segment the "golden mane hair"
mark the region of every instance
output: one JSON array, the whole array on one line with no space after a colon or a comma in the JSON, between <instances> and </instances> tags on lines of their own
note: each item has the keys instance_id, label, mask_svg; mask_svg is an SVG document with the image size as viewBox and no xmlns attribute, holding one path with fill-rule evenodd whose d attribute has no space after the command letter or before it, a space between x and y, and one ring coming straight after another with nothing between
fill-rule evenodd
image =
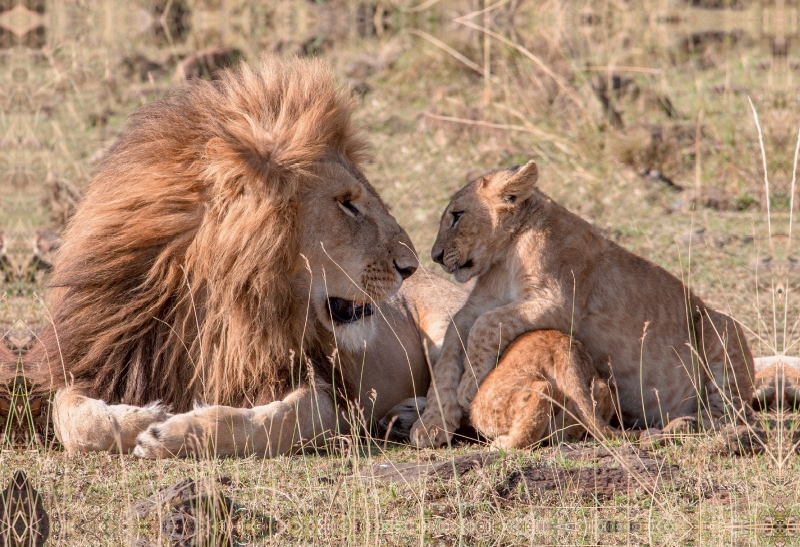
<instances>
[{"instance_id":1,"label":"golden mane hair","mask_svg":"<svg viewBox=\"0 0 800 547\"><path fill-rule=\"evenodd\" d=\"M55 388L74 382L107 401L141 405L159 399L180 411L190 408L194 398L225 405L260 404L280 397L298 380L299 358L291 359L301 349L324 378L333 344L330 334L311 317L306 321L306 300L292 293L292 278L305 267L298 252L297 213L299 195L306 186L323 183L312 174L312 166L328 152L341 153L356 167L364 158L365 143L350 124L355 102L351 94L336 85L332 70L321 61L294 59L286 61L267 55L256 72L247 66L223 73L217 82L194 80L166 98L146 105L132 115L127 129L101 162L86 195L65 232L53 273L51 302L52 326L42 337L39 380Z\"/></svg>"}]
</instances>

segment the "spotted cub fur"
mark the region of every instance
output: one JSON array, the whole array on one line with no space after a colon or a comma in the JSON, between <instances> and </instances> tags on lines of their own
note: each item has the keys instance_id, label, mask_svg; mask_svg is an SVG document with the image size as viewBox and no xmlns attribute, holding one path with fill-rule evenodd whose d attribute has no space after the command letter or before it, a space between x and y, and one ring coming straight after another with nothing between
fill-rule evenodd
<instances>
[{"instance_id":1,"label":"spotted cub fur","mask_svg":"<svg viewBox=\"0 0 800 547\"><path fill-rule=\"evenodd\" d=\"M548 437L553 437L557 440L575 440L586 435L585 423L600 423L600 434L611 433L605 425L614 413L612 395L607 382L600 377L590 357L580 342L555 330L542 330L528 333L516 339L505 352L496 368L485 378L471 406L470 417L474 428L493 440L492 447L498 449L521 448L530 446Z\"/></svg>"}]
</instances>

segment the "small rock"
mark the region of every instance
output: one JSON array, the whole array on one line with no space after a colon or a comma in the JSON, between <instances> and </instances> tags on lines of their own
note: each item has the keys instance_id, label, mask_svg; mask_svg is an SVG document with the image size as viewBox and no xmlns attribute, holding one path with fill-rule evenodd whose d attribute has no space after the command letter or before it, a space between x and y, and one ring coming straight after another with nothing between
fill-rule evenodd
<instances>
[{"instance_id":1,"label":"small rock","mask_svg":"<svg viewBox=\"0 0 800 547\"><path fill-rule=\"evenodd\" d=\"M123 57L120 63L121 68L124 75L129 78L135 78L141 81L146 81L151 77L155 78L161 76L166 71L163 65L151 59L140 53L136 53L129 56Z\"/></svg>"},{"instance_id":2,"label":"small rock","mask_svg":"<svg viewBox=\"0 0 800 547\"><path fill-rule=\"evenodd\" d=\"M166 504L176 508L190 503L200 497L210 496L215 497L220 496L221 505L229 506L231 502L221 495L220 486L230 485L233 481L228 475L211 479L202 479L198 480L187 478L169 487L161 489L153 496L133 506L130 510L131 515L142 518L159 507Z\"/></svg>"},{"instance_id":3,"label":"small rock","mask_svg":"<svg viewBox=\"0 0 800 547\"><path fill-rule=\"evenodd\" d=\"M491 452L486 451L467 454L443 461L434 462L430 461L403 463L388 462L374 465L371 473L359 476L363 480L370 480L375 479L381 482L393 482L409 484L422 481L429 478L447 479L464 475L474 470L484 467L499 457L499 452Z\"/></svg>"},{"instance_id":4,"label":"small rock","mask_svg":"<svg viewBox=\"0 0 800 547\"><path fill-rule=\"evenodd\" d=\"M683 190L683 187L675 183L664 175L660 170L655 169L643 168L637 173L642 177L652 182L669 189L679 192Z\"/></svg>"},{"instance_id":5,"label":"small rock","mask_svg":"<svg viewBox=\"0 0 800 547\"><path fill-rule=\"evenodd\" d=\"M348 81L348 86L353 93L360 98L363 98L371 89L369 85L365 81L361 80L352 79Z\"/></svg>"},{"instance_id":6,"label":"small rock","mask_svg":"<svg viewBox=\"0 0 800 547\"><path fill-rule=\"evenodd\" d=\"M703 243L707 236L705 228L700 227L689 231L684 234L682 239L685 244L696 244Z\"/></svg>"}]
</instances>

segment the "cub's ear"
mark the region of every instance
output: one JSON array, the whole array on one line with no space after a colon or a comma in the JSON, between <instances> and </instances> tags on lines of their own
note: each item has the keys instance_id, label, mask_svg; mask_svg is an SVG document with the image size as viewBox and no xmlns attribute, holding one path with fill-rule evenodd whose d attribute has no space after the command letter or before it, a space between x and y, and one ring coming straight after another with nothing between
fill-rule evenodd
<instances>
[{"instance_id":1,"label":"cub's ear","mask_svg":"<svg viewBox=\"0 0 800 547\"><path fill-rule=\"evenodd\" d=\"M523 166L514 167L507 170L498 172L484 179L484 187L504 204L512 206L529 198L535 191L539 173L537 164L532 160Z\"/></svg>"}]
</instances>

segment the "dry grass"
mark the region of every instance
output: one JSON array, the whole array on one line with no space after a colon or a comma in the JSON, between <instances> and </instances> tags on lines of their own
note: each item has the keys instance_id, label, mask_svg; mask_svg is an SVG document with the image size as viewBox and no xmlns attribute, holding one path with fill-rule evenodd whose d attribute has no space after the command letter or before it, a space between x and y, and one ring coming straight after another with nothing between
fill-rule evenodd
<instances>
[{"instance_id":1,"label":"dry grass","mask_svg":"<svg viewBox=\"0 0 800 547\"><path fill-rule=\"evenodd\" d=\"M363 98L357 121L370 134L375 158L367 174L414 242L426 266L440 215L452 192L479 173L534 158L540 164L542 189L607 232L615 240L679 275L710 303L740 319L750 330L754 354L799 353L797 300L800 275L790 228L795 132L798 125L796 4L722 1L733 9L717 10L653 1L636 8L624 2L437 2L246 2L238 0L140 0L136 2L63 0L43 3L44 12L24 20L45 25L1 46L0 228L5 234L5 252L22 268L0 285L0 330L22 346L46 320L39 297L46 293L47 273L31 266L33 254L48 262L52 248L34 247L35 230L60 230L77 193L87 186L93 163L113 141L131 111L173 89L179 60L217 45L251 60L264 50L324 55ZM344 441L329 454L265 460L246 459L148 462L102 454L73 457L43 447L0 451L0 485L20 468L43 495L52 523L51 544L121 545L138 536L157 542L159 517L136 520L126 515L131 506L157 489L187 477L232 476L234 483L222 489L241 507L237 538L267 544L270 521L279 529L278 543L606 544L685 543L717 545L790 544L797 532L800 472L790 444L794 423L782 416L788 427L783 444L772 434L765 454L741 457L727 455L720 434L697 434L647 452L665 471L661 483L637 482L634 490L596 497L558 472L556 488L543 493L525 482L509 483L530 469L625 468L628 446L608 445L612 459L579 461L565 457L566 446L508 454L459 478L429 477L410 486L383 482L373 475L386 462L440 461L477 450L476 446L423 452ZM747 98L757 110L762 130L770 197L766 195L759 136Z\"/></svg>"}]
</instances>

